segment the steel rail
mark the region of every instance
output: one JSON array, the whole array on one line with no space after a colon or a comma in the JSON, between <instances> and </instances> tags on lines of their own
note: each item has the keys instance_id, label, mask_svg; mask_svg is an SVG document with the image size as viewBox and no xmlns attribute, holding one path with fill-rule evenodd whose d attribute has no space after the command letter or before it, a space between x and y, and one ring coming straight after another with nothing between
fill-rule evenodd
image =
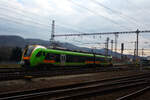
<instances>
[{"instance_id":1,"label":"steel rail","mask_svg":"<svg viewBox=\"0 0 150 100\"><path fill-rule=\"evenodd\" d=\"M102 81L97 83L97 81L90 82L82 83L71 85L64 86L60 87L49 88L43 89L35 90L20 92L11 93L1 94L0 96L0 100L14 100L27 99L39 97L46 96L50 96L56 99L65 99L72 98L83 97L89 95L93 95L93 94L101 92L102 93L108 92L113 90L117 90L129 87L133 87L134 86L147 84L148 82L143 80L149 79L149 75L144 75L144 76L140 78L141 77L136 77L136 81L135 79L135 75L132 79L131 76L125 79L123 78L118 78L118 80L114 80L116 81L110 79L106 80L103 80L104 83L102 85ZM60 96L56 98L55 96ZM108 83L108 80L110 81ZM67 97L66 95L67 93Z\"/></svg>"},{"instance_id":2,"label":"steel rail","mask_svg":"<svg viewBox=\"0 0 150 100\"><path fill-rule=\"evenodd\" d=\"M150 86L148 86L144 88L129 94L118 98L115 100L127 100L131 99L136 96L140 96L141 95L150 89Z\"/></svg>"},{"instance_id":3,"label":"steel rail","mask_svg":"<svg viewBox=\"0 0 150 100\"><path fill-rule=\"evenodd\" d=\"M0 81L10 80L19 79L24 79L24 76L42 77L49 76L67 75L83 74L88 73L104 72L112 71L125 70L129 70L124 68L118 67L113 67L103 68L104 67L87 68L89 67L85 68L86 67L82 68L78 67L79 68L73 67L69 68L52 68L48 70L25 70L17 69L16 72L14 68L13 71L11 68L9 72L9 69L7 69L3 71L1 69L0 74Z\"/></svg>"}]
</instances>

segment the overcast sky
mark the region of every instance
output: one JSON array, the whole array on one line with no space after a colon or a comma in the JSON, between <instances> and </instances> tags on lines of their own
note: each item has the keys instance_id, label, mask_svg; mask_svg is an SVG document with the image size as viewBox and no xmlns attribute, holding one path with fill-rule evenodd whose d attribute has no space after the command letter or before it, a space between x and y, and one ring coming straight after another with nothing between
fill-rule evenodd
<instances>
[{"instance_id":1,"label":"overcast sky","mask_svg":"<svg viewBox=\"0 0 150 100\"><path fill-rule=\"evenodd\" d=\"M52 20L55 20L55 34L67 34L72 33L89 32L104 32L127 31L134 31L138 28L140 30L149 30L150 22L150 0L0 0L0 35L19 35L25 38L37 38L46 40L50 40L51 26ZM114 39L114 35L109 35L105 36L98 36L76 37L71 38L67 37L59 38L54 39L64 42L70 42L77 45L83 45L83 43L98 42L102 44L95 45L90 45L90 46L104 47L103 44L109 36L110 40ZM119 41L118 47L120 47L120 43L125 43L126 48L134 49L134 44L129 42L134 42L136 39L134 34L132 35L119 35L118 41ZM147 42L150 42L149 40L150 36L148 34L140 35L140 48L149 48L150 46ZM84 46L89 46L89 44L87 45L84 44Z\"/></svg>"}]
</instances>

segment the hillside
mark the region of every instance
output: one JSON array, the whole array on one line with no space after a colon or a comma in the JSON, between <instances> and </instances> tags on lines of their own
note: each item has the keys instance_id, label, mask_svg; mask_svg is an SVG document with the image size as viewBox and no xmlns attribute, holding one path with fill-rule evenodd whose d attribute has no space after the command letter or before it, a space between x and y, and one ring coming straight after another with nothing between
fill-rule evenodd
<instances>
[{"instance_id":1,"label":"hillside","mask_svg":"<svg viewBox=\"0 0 150 100\"><path fill-rule=\"evenodd\" d=\"M50 46L50 42L48 41L43 40L39 39L24 39L23 37L17 36L11 36L11 35L9 36L5 35L1 35L0 38L0 47L18 47L23 48L27 45L38 45L36 44L41 45L48 47ZM66 48L72 50L76 50L89 52L92 50L88 48L79 47L72 44L68 43L55 42L56 45L60 47Z\"/></svg>"},{"instance_id":2,"label":"hillside","mask_svg":"<svg viewBox=\"0 0 150 100\"><path fill-rule=\"evenodd\" d=\"M9 36L5 35L1 35L0 38L0 47L9 47L13 48L18 47L23 48L27 45L31 45L35 44L42 45L48 47L50 46L50 42L48 41L43 40L39 39L24 39L23 37L17 36L11 36L11 35ZM83 47L79 47L72 44L68 43L55 42L56 45L57 43L57 46L71 50L81 51L88 52L92 52L92 49ZM93 52L103 54L105 54L105 49L94 49ZM117 53L113 52L112 55L115 56L120 57L120 53ZM108 50L108 54L110 55L111 54L111 50ZM127 55L131 58L134 56L131 55Z\"/></svg>"},{"instance_id":3,"label":"hillside","mask_svg":"<svg viewBox=\"0 0 150 100\"><path fill-rule=\"evenodd\" d=\"M27 44L26 43L25 39L19 36L11 36L1 35L0 38L0 47L23 47Z\"/></svg>"}]
</instances>

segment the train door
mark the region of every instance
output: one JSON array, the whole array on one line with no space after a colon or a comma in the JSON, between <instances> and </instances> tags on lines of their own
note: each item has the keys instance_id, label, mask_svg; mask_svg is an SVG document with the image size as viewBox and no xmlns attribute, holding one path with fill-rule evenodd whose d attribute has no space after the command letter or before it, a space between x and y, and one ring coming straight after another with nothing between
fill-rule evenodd
<instances>
[{"instance_id":1,"label":"train door","mask_svg":"<svg viewBox=\"0 0 150 100\"><path fill-rule=\"evenodd\" d=\"M66 59L66 55L62 54L60 57L61 65L65 65Z\"/></svg>"}]
</instances>

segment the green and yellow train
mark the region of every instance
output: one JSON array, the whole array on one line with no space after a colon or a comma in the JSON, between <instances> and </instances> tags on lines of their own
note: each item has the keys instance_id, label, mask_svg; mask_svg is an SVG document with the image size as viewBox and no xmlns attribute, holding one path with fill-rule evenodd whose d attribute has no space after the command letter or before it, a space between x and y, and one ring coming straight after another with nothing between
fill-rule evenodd
<instances>
[{"instance_id":1,"label":"green and yellow train","mask_svg":"<svg viewBox=\"0 0 150 100\"><path fill-rule=\"evenodd\" d=\"M49 66L47 67L60 66L94 66L107 66L112 65L112 58L111 56L107 56L96 54L89 53L77 52L63 50L49 49L45 47L38 45L31 45L26 48L25 49L22 58L22 63L24 67L33 68L40 67Z\"/></svg>"}]
</instances>

